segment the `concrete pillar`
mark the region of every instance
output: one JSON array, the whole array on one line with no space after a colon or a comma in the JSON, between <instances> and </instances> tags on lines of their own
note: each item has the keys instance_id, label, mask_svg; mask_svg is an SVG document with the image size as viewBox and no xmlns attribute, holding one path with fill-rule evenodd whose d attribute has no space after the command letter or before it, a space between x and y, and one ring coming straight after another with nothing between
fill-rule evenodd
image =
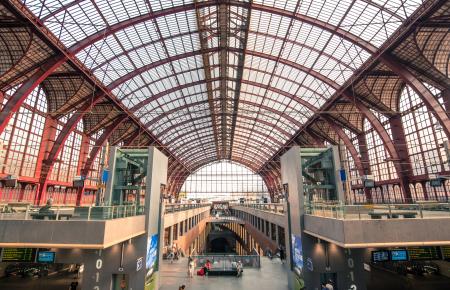
<instances>
[{"instance_id":1,"label":"concrete pillar","mask_svg":"<svg viewBox=\"0 0 450 290\"><path fill-rule=\"evenodd\" d=\"M173 232L174 228L175 227L171 226L169 228L169 235L168 244L170 247L173 243L174 232L173 234Z\"/></svg>"},{"instance_id":2,"label":"concrete pillar","mask_svg":"<svg viewBox=\"0 0 450 290\"><path fill-rule=\"evenodd\" d=\"M268 234L270 235L268 235L270 240L272 240L272 224L273 223L269 222L269 229Z\"/></svg>"},{"instance_id":3,"label":"concrete pillar","mask_svg":"<svg viewBox=\"0 0 450 290\"><path fill-rule=\"evenodd\" d=\"M276 238L276 244L279 245L280 245L279 232L279 227L280 226L276 225L275 226L276 232L275 230Z\"/></svg>"}]
</instances>

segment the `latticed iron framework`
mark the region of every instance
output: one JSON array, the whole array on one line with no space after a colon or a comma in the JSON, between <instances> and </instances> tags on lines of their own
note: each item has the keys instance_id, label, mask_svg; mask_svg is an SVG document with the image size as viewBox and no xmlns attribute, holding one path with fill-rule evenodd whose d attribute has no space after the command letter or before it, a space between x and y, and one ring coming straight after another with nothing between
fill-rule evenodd
<instances>
[{"instance_id":1,"label":"latticed iron framework","mask_svg":"<svg viewBox=\"0 0 450 290\"><path fill-rule=\"evenodd\" d=\"M78 126L81 142L77 168L75 174L90 175L93 167L99 168L99 153L106 142L130 146L156 145L170 157L168 191L177 193L187 176L204 165L217 160L227 159L244 165L262 176L273 196L281 190L279 156L291 145L320 146L327 144L344 144L353 176L377 173L377 190L356 196L362 185L355 180L353 200L384 195L406 200L412 198L411 188L429 178L412 167L410 155L417 156L409 143L411 133L403 127L400 99L405 90L414 92L442 130L443 136L433 138L434 146L450 133L448 110L449 86L449 1L429 0L304 0L213 0L209 1L167 0L9 0L0 6L1 51L0 84L4 106L0 116L0 132L4 131L13 114L18 112L29 94L41 85L48 104L45 126L34 177L27 181L37 183L38 201L45 193L57 162L67 151L63 147ZM448 170L441 165L441 172Z\"/></svg>"}]
</instances>

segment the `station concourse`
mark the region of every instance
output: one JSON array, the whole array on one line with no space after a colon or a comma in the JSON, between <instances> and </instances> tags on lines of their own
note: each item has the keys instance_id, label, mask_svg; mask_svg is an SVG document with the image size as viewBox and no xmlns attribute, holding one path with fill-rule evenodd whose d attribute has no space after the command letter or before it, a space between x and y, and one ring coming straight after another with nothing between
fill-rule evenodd
<instances>
[{"instance_id":1,"label":"station concourse","mask_svg":"<svg viewBox=\"0 0 450 290\"><path fill-rule=\"evenodd\" d=\"M450 289L450 0L1 0L0 5L0 290L154 290L189 289L371 290L421 290Z\"/></svg>"}]
</instances>

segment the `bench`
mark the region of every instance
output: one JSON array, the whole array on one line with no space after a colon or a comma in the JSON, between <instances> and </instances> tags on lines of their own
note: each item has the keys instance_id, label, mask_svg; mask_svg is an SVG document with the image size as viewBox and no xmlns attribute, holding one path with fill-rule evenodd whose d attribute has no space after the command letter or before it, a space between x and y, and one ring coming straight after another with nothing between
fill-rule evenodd
<instances>
[{"instance_id":1,"label":"bench","mask_svg":"<svg viewBox=\"0 0 450 290\"><path fill-rule=\"evenodd\" d=\"M372 219L382 219L383 216L386 216L388 219L393 218L399 218L399 216L403 216L405 218L414 218L417 216L417 212L413 211L409 211L393 210L394 211L373 212L369 212L368 214L371 218Z\"/></svg>"},{"instance_id":2,"label":"bench","mask_svg":"<svg viewBox=\"0 0 450 290\"><path fill-rule=\"evenodd\" d=\"M62 208L56 209L48 208L44 210L40 209L38 212L34 212L29 215L33 218L31 219L48 220L56 220L58 216L59 221L60 220L64 219L68 220L74 216L74 208Z\"/></svg>"},{"instance_id":3,"label":"bench","mask_svg":"<svg viewBox=\"0 0 450 290\"><path fill-rule=\"evenodd\" d=\"M237 276L237 269L235 268L231 268L213 269L212 267L212 269L208 271L208 276Z\"/></svg>"},{"instance_id":4,"label":"bench","mask_svg":"<svg viewBox=\"0 0 450 290\"><path fill-rule=\"evenodd\" d=\"M48 212L44 213L33 213L29 215L33 218L31 219L48 220L56 220L57 215L59 220L65 219L68 220L73 216L73 214L61 213L59 214L51 212Z\"/></svg>"}]
</instances>

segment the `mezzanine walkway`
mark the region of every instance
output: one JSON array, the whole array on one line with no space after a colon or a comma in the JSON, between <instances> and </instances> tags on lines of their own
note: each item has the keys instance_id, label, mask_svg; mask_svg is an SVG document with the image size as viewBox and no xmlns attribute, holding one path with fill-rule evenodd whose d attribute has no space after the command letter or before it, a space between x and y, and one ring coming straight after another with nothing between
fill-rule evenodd
<instances>
[{"instance_id":1,"label":"mezzanine walkway","mask_svg":"<svg viewBox=\"0 0 450 290\"><path fill-rule=\"evenodd\" d=\"M207 290L211 289L218 290L245 289L270 290L276 289L279 290L288 290L287 278L288 266L281 263L279 259L270 260L261 256L261 268L245 268L243 276L239 278L231 276L217 276L205 277L195 276L192 278L187 278L187 259L183 259L176 261L172 264L167 261L162 261L160 272L160 290L176 290L182 284L186 285L186 290Z\"/></svg>"}]
</instances>

